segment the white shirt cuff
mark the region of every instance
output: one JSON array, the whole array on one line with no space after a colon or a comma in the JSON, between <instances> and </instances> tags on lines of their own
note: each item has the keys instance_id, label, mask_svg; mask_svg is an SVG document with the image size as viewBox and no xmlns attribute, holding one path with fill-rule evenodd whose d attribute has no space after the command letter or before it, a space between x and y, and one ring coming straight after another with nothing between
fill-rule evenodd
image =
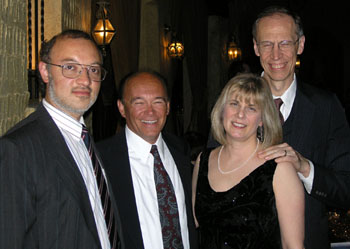
<instances>
[{"instance_id":1,"label":"white shirt cuff","mask_svg":"<svg viewBox=\"0 0 350 249\"><path fill-rule=\"evenodd\" d=\"M314 177L314 167L313 163L309 160L308 160L310 167L310 172L308 177L304 177L301 173L298 172L298 175L300 179L303 183L306 190L308 194L310 194L312 189Z\"/></svg>"}]
</instances>

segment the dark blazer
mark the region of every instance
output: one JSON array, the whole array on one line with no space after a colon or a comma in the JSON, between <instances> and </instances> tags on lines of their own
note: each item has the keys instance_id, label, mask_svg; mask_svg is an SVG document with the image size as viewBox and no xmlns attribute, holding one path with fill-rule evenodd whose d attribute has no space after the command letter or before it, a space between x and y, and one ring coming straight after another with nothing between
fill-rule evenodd
<instances>
[{"instance_id":1,"label":"dark blazer","mask_svg":"<svg viewBox=\"0 0 350 249\"><path fill-rule=\"evenodd\" d=\"M41 103L36 111L15 126L5 135L0 140L0 248L22 248L29 249L33 248L96 249L101 248L97 230L86 187L80 172L58 128ZM119 215L116 209L113 193L111 193L112 202L116 211L117 224L120 224ZM119 237L122 237L122 232L118 226Z\"/></svg>"},{"instance_id":2,"label":"dark blazer","mask_svg":"<svg viewBox=\"0 0 350 249\"><path fill-rule=\"evenodd\" d=\"M127 249L142 249L144 248L134 192L130 167L127 144L125 134L125 130L112 137L97 144L99 150L107 172L112 181L112 184L120 214L125 243ZM192 211L191 196L191 182L192 168L190 163L189 150L180 140L173 135L162 133L162 136L170 151L176 164L182 181L185 194L185 199L187 211L189 236L191 249L194 249L198 247L197 236L195 229Z\"/></svg>"},{"instance_id":3,"label":"dark blazer","mask_svg":"<svg viewBox=\"0 0 350 249\"><path fill-rule=\"evenodd\" d=\"M306 193L305 212L305 245L306 249L317 249L330 248L328 237L328 219L326 205L350 208L350 132L348 123L343 108L334 94L316 88L298 81L297 90L294 104L290 115L283 126L283 132L284 140L303 156L312 161L315 167L315 172L312 191L310 195Z\"/></svg>"}]
</instances>

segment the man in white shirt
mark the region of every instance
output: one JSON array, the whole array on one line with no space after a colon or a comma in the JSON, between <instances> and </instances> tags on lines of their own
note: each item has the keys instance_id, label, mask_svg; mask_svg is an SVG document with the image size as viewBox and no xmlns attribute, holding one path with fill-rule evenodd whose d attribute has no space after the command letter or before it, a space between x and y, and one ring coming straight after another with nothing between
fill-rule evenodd
<instances>
[{"instance_id":1,"label":"man in white shirt","mask_svg":"<svg viewBox=\"0 0 350 249\"><path fill-rule=\"evenodd\" d=\"M126 247L130 249L197 248L197 240L191 206L191 180L192 168L189 155L189 147L176 137L162 132L169 110L169 101L165 81L157 72L137 72L129 75L122 83L120 90L121 97L118 101L118 107L121 114L126 120L126 125L125 129L113 137L99 143L98 147L107 172L112 180L112 184L121 217L121 223L124 235ZM158 199L156 177L156 158L150 151L155 145L158 150L160 159L170 180L168 187L172 186L176 201L175 205L177 214L176 222L170 227L176 231L180 238L177 242L181 241L179 247L166 245L168 236L164 234L164 222L161 205Z\"/></svg>"},{"instance_id":2,"label":"man in white shirt","mask_svg":"<svg viewBox=\"0 0 350 249\"><path fill-rule=\"evenodd\" d=\"M286 9L279 7L270 7L263 11L258 17L253 27L253 38L255 54L260 57L260 63L264 70L263 76L268 82L273 95L275 99L280 98L283 102L280 108L284 121L283 126L283 134L285 143L268 148L260 153L261 157L267 160L274 159L277 163L285 161L292 162L305 186L306 193L305 208L305 249L325 249L330 247L328 236L328 221L326 205L350 208L350 131L343 108L334 94L322 90L303 83L295 77L295 67L297 56L302 53L304 49L305 39L300 18Z\"/></svg>"},{"instance_id":3,"label":"man in white shirt","mask_svg":"<svg viewBox=\"0 0 350 249\"><path fill-rule=\"evenodd\" d=\"M47 85L45 98L34 113L16 125L0 139L0 248L65 248L80 249L93 248L100 249L123 248L118 245L117 234L119 217L109 182L94 150L94 146L87 148L82 137L82 132L84 124L83 114L91 107L97 98L101 82L105 78L106 72L102 67L102 56L95 42L87 33L77 30L67 30L55 36L49 41L42 45L39 69L43 82ZM98 180L96 177L97 171L102 172Z\"/></svg>"}]
</instances>

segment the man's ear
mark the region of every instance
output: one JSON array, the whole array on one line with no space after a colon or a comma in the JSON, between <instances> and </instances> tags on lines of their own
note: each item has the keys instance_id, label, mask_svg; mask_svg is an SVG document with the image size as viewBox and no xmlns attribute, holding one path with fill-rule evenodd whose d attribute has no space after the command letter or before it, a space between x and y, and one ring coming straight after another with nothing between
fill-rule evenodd
<instances>
[{"instance_id":1,"label":"man's ear","mask_svg":"<svg viewBox=\"0 0 350 249\"><path fill-rule=\"evenodd\" d=\"M297 54L299 55L302 54L303 50L304 50L305 40L305 36L303 36L299 38L299 42Z\"/></svg>"},{"instance_id":2,"label":"man's ear","mask_svg":"<svg viewBox=\"0 0 350 249\"><path fill-rule=\"evenodd\" d=\"M125 117L125 110L124 105L121 100L118 99L117 101L117 105L120 113L122 117L126 118Z\"/></svg>"},{"instance_id":3,"label":"man's ear","mask_svg":"<svg viewBox=\"0 0 350 249\"><path fill-rule=\"evenodd\" d=\"M256 55L256 56L260 56L259 49L258 51L258 46L254 38L253 41L254 47L254 51Z\"/></svg>"},{"instance_id":4,"label":"man's ear","mask_svg":"<svg viewBox=\"0 0 350 249\"><path fill-rule=\"evenodd\" d=\"M41 61L39 63L39 71L42 79L44 83L48 83L49 81L49 74L47 66L47 64Z\"/></svg>"},{"instance_id":5,"label":"man's ear","mask_svg":"<svg viewBox=\"0 0 350 249\"><path fill-rule=\"evenodd\" d=\"M171 102L167 101L167 106L166 104L167 108L167 112L166 114L167 116L170 112L170 103Z\"/></svg>"}]
</instances>

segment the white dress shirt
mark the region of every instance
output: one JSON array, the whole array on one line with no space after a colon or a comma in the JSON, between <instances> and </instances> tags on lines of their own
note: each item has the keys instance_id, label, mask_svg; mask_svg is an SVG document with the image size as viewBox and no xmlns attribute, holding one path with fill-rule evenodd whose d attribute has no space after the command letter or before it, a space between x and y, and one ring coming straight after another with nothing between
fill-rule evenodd
<instances>
[{"instance_id":1,"label":"white dress shirt","mask_svg":"<svg viewBox=\"0 0 350 249\"><path fill-rule=\"evenodd\" d=\"M294 78L292 83L289 87L283 94L282 96L273 96L274 99L278 98L282 98L283 103L280 108L280 110L283 116L285 121L286 121L290 114L291 113L296 94L297 86L297 81L294 73ZM300 173L298 173L299 178L301 179L307 192L310 194L312 189L314 174L314 167L313 163L309 160L308 159L310 166L310 173L308 177L306 178Z\"/></svg>"},{"instance_id":2,"label":"white dress shirt","mask_svg":"<svg viewBox=\"0 0 350 249\"><path fill-rule=\"evenodd\" d=\"M157 197L156 188L154 178L154 159L152 154L150 153L152 145L133 132L126 126L125 131L127 143L132 179L138 215L140 223L144 247L146 249L163 249L163 244ZM182 182L175 163L169 150L162 138L162 135L160 134L155 144L156 145L163 164L170 178L174 188L178 208L182 239L183 241L184 249L189 249L189 240L186 211L185 198Z\"/></svg>"},{"instance_id":3,"label":"white dress shirt","mask_svg":"<svg viewBox=\"0 0 350 249\"><path fill-rule=\"evenodd\" d=\"M61 132L70 151L78 167L82 177L85 183L96 224L99 237L101 243L102 249L109 249L111 248L107 229L101 201L95 175L93 169L92 163L87 149L81 137L82 129L82 125L84 121L82 116L79 123L76 120L53 106L43 99L43 104L44 106L51 116Z\"/></svg>"}]
</instances>

